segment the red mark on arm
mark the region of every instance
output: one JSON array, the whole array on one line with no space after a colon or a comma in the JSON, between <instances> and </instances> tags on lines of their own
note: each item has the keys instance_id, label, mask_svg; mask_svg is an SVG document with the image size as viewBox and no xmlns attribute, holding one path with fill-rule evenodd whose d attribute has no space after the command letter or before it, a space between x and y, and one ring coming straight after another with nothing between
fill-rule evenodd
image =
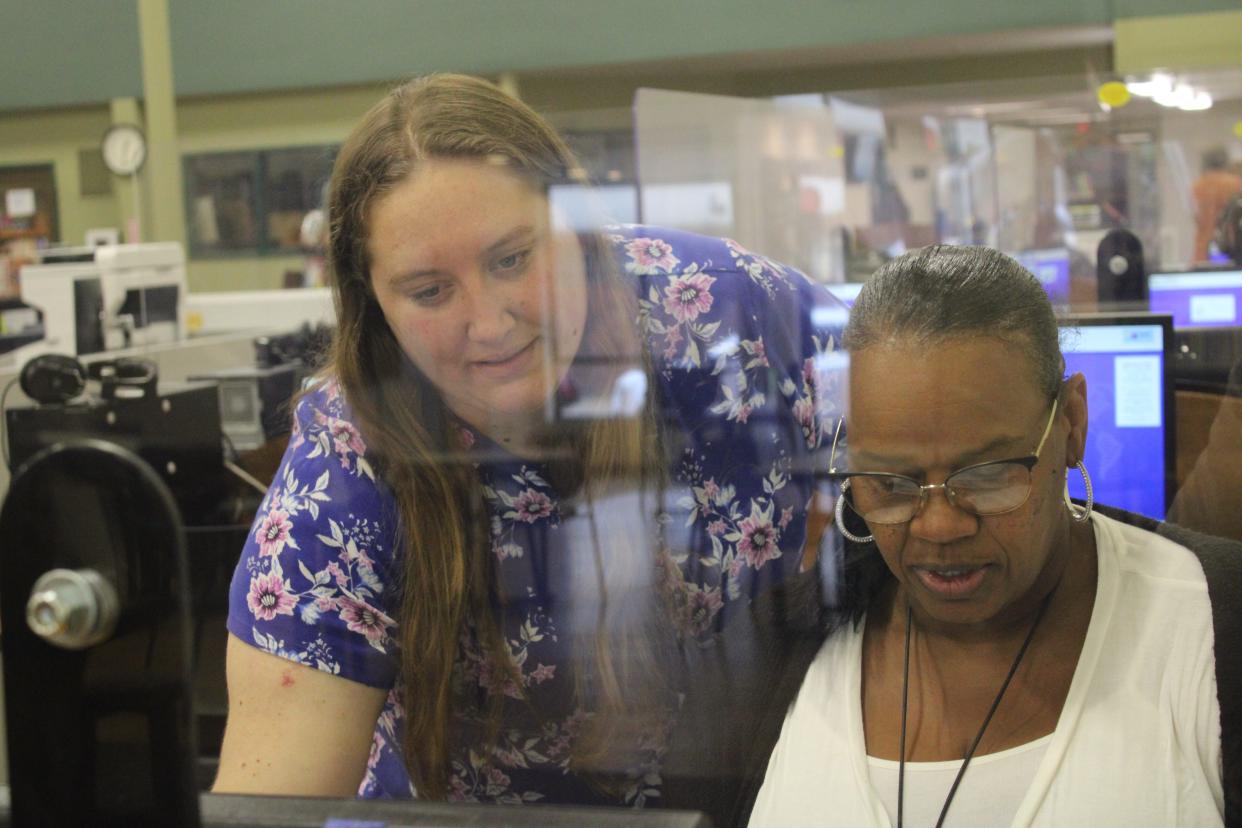
<instances>
[{"instance_id":1,"label":"red mark on arm","mask_svg":"<svg viewBox=\"0 0 1242 828\"><path fill-rule=\"evenodd\" d=\"M280 682L282 687L290 687L296 682L288 670L287 670L282 673Z\"/></svg>"}]
</instances>

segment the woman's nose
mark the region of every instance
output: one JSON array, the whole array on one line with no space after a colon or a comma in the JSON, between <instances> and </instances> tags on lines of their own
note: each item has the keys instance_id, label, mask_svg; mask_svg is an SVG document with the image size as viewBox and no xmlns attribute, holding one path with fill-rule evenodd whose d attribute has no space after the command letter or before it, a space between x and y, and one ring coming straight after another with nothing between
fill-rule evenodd
<instances>
[{"instance_id":1,"label":"woman's nose","mask_svg":"<svg viewBox=\"0 0 1242 828\"><path fill-rule=\"evenodd\" d=\"M944 489L938 488L926 492L921 508L911 521L910 532L921 539L935 543L946 543L973 535L978 530L978 517L971 513L952 504Z\"/></svg>"},{"instance_id":2,"label":"woman's nose","mask_svg":"<svg viewBox=\"0 0 1242 828\"><path fill-rule=\"evenodd\" d=\"M482 281L469 292L466 310L467 336L470 340L482 344L492 344L503 342L514 329L516 321L509 298L500 286Z\"/></svg>"}]
</instances>

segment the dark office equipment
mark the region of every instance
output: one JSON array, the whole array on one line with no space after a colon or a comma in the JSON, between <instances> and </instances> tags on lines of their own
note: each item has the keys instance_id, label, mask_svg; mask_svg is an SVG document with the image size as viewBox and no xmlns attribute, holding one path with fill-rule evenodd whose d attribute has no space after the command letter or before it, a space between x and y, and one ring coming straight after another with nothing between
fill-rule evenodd
<instances>
[{"instance_id":1,"label":"dark office equipment","mask_svg":"<svg viewBox=\"0 0 1242 828\"><path fill-rule=\"evenodd\" d=\"M1231 371L1242 361L1242 327L1190 329L1175 332L1175 359L1174 364L1175 382L1178 389L1202 391L1208 393L1227 393Z\"/></svg>"},{"instance_id":2,"label":"dark office equipment","mask_svg":"<svg viewBox=\"0 0 1242 828\"><path fill-rule=\"evenodd\" d=\"M191 376L190 381L217 383L219 390L220 418L223 430L235 450L242 452L258 448L272 438L289 432L292 420L289 404L298 386L299 379L303 374L297 365L286 364L268 368L238 368Z\"/></svg>"},{"instance_id":3,"label":"dark office equipment","mask_svg":"<svg viewBox=\"0 0 1242 828\"><path fill-rule=\"evenodd\" d=\"M284 365L297 365L308 371L313 371L320 363L331 343L332 328L321 323L313 326L306 322L296 331L279 335L256 337L254 344L256 365L261 368L271 368Z\"/></svg>"},{"instance_id":4,"label":"dark office equipment","mask_svg":"<svg viewBox=\"0 0 1242 828\"><path fill-rule=\"evenodd\" d=\"M1097 249L1098 300L1101 307L1107 309L1123 309L1146 310L1148 298L1142 245L1137 236L1126 230L1116 229L1108 232L1101 241Z\"/></svg>"},{"instance_id":5,"label":"dark office equipment","mask_svg":"<svg viewBox=\"0 0 1242 828\"><path fill-rule=\"evenodd\" d=\"M68 404L15 405L4 412L11 468L16 468L45 447L83 437L96 437L122 446L143 458L170 487L188 525L212 524L226 485L217 387L205 384L180 386L153 392L149 383L139 385L144 394L133 399L126 395L136 387L121 384L139 380L113 377L113 391L109 399L92 395Z\"/></svg>"},{"instance_id":6,"label":"dark office equipment","mask_svg":"<svg viewBox=\"0 0 1242 828\"><path fill-rule=\"evenodd\" d=\"M1066 316L1061 321L1062 327L1072 329L1062 336L1067 373L1084 373L1087 383L1089 421L1086 454L1083 461L1091 475L1096 501L1163 520L1176 487L1176 444L1173 384L1173 333L1170 315L1143 313L1103 313ZM1086 495L1080 477L1072 471L1068 474L1070 496L1081 499Z\"/></svg>"},{"instance_id":7,"label":"dark office equipment","mask_svg":"<svg viewBox=\"0 0 1242 828\"><path fill-rule=\"evenodd\" d=\"M0 298L0 354L4 354L43 339L45 334L42 311L16 298Z\"/></svg>"},{"instance_id":8,"label":"dark office equipment","mask_svg":"<svg viewBox=\"0 0 1242 828\"><path fill-rule=\"evenodd\" d=\"M46 354L33 358L23 366L19 378L21 390L31 399L42 404L62 404L82 394L85 390L87 376L85 367L74 357L56 354Z\"/></svg>"},{"instance_id":9,"label":"dark office equipment","mask_svg":"<svg viewBox=\"0 0 1242 828\"><path fill-rule=\"evenodd\" d=\"M104 304L102 284L100 278L82 278L74 281L72 286L74 323L75 350L78 355L86 355L100 352L105 349ZM62 343L56 343L55 347L63 347Z\"/></svg>"},{"instance_id":10,"label":"dark office equipment","mask_svg":"<svg viewBox=\"0 0 1242 828\"><path fill-rule=\"evenodd\" d=\"M190 636L185 539L179 514L169 490L151 468L133 453L106 441L89 439L54 445L34 455L16 474L0 514L0 621L2 625L12 824L20 826L198 826L198 798L193 771L196 753L192 724Z\"/></svg>"},{"instance_id":11,"label":"dark office equipment","mask_svg":"<svg viewBox=\"0 0 1242 828\"><path fill-rule=\"evenodd\" d=\"M87 368L90 377L99 381L101 385L101 396L104 400L123 399L134 400L153 397L157 394L158 368L154 362L139 358L127 357L118 359L93 362Z\"/></svg>"},{"instance_id":12,"label":"dark office equipment","mask_svg":"<svg viewBox=\"0 0 1242 828\"><path fill-rule=\"evenodd\" d=\"M594 828L711 828L711 822L701 813L683 810L583 807L548 805L525 805L517 806L419 802L415 801L246 796L215 794L205 794L200 798L204 828L220 826L270 826L274 828L322 828L327 825L382 825L388 828L406 828L410 826L436 826L444 828L480 828L484 826L502 825L511 828L565 828L587 826Z\"/></svg>"}]
</instances>

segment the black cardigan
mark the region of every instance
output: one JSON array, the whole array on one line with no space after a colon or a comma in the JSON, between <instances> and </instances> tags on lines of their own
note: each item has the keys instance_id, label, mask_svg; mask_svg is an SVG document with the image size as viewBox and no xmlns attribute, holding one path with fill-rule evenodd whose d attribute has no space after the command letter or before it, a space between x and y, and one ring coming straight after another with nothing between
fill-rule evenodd
<instances>
[{"instance_id":1,"label":"black cardigan","mask_svg":"<svg viewBox=\"0 0 1242 828\"><path fill-rule=\"evenodd\" d=\"M705 811L718 827L747 824L788 710L809 667L827 636L842 625L856 622L864 608L861 601L888 572L877 568L878 555L871 546L846 544L844 593L833 607L826 602L820 573L814 570L797 575L754 601L749 613L736 619L714 647L686 653L688 684L683 714L664 765L666 806ZM1206 535L1098 504L1095 509L1124 523L1154 532L1192 550L1200 560L1205 573L1212 610L1218 699L1220 704L1226 827L1242 826L1242 543Z\"/></svg>"}]
</instances>

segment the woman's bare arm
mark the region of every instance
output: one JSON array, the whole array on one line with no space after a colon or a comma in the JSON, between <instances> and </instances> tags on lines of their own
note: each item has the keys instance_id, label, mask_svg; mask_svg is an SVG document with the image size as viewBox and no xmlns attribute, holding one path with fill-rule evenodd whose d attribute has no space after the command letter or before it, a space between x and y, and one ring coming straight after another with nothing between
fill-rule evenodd
<instances>
[{"instance_id":1,"label":"woman's bare arm","mask_svg":"<svg viewBox=\"0 0 1242 828\"><path fill-rule=\"evenodd\" d=\"M269 654L230 635L227 648L228 718L221 751L219 771L212 790L218 792L318 796L354 796L364 774L374 728L387 692L342 678Z\"/></svg>"}]
</instances>

